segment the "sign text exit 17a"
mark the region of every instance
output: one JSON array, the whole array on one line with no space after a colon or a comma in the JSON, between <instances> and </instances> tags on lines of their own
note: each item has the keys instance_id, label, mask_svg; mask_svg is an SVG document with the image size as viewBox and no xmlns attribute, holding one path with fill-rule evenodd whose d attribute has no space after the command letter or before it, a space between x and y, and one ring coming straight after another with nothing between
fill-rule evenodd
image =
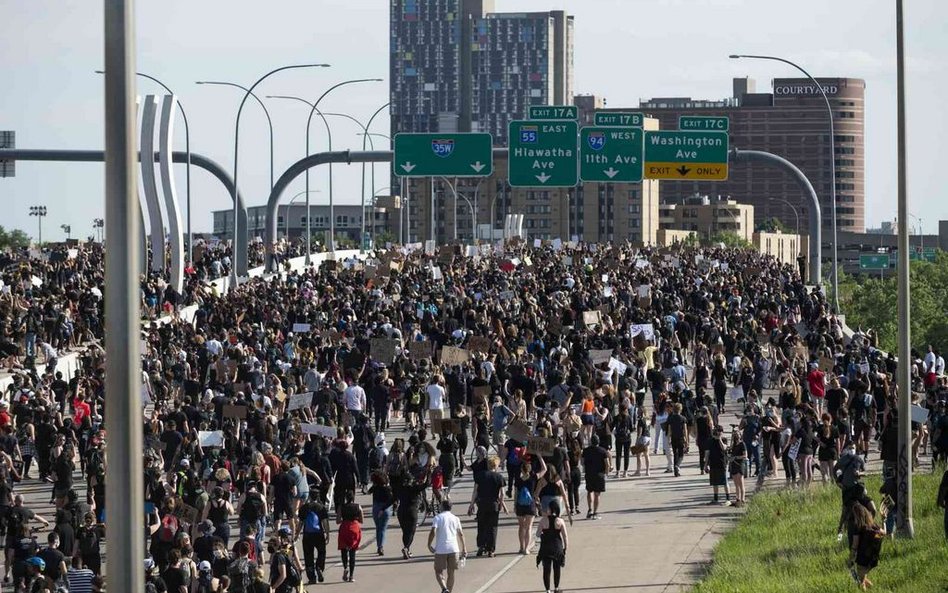
<instances>
[{"instance_id":1,"label":"sign text exit 17a","mask_svg":"<svg viewBox=\"0 0 948 593\"><path fill-rule=\"evenodd\" d=\"M531 120L576 120L579 112L575 106L567 105L558 106L552 105L530 105L528 112L528 118Z\"/></svg>"}]
</instances>

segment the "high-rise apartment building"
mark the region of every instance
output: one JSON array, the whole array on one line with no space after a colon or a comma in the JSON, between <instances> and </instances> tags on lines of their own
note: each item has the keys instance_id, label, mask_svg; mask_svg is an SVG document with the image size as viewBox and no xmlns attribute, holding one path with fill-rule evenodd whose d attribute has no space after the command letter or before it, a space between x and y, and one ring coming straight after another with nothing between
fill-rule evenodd
<instances>
[{"instance_id":1,"label":"high-rise apartment building","mask_svg":"<svg viewBox=\"0 0 948 593\"><path fill-rule=\"evenodd\" d=\"M658 119L662 130L677 129L679 115L709 115L728 116L730 121L730 146L742 149L767 151L782 156L800 168L813 185L821 201L822 216L825 229L831 225L831 188L833 181L830 160L828 112L819 89L807 79L774 79L771 93L756 93L752 79L734 79L733 97L717 101L699 100L685 97L655 98L640 102L638 109L610 107L606 110L641 111ZM819 82L830 102L834 116L837 212L839 232L862 232L865 226L865 171L864 80L848 78L819 78ZM674 199L696 194L729 196L739 202L755 205L756 223L775 216L791 228L797 218L788 202L794 205L801 220L807 220L808 205L795 181L781 170L761 164L731 163L728 181L721 182L661 181L663 199Z\"/></svg>"},{"instance_id":2,"label":"high-rise apartment building","mask_svg":"<svg viewBox=\"0 0 948 593\"><path fill-rule=\"evenodd\" d=\"M562 11L523 13L493 13L493 0L391 0L390 91L391 132L487 132L493 135L495 145L505 146L509 120L525 118L530 105L571 104L573 80L573 18Z\"/></svg>"}]
</instances>

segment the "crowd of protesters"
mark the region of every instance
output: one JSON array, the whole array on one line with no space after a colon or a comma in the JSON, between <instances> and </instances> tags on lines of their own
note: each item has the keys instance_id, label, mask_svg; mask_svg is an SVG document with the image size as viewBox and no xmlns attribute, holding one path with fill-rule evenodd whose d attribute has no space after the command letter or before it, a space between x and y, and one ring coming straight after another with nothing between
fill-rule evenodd
<instances>
[{"instance_id":1,"label":"crowd of protesters","mask_svg":"<svg viewBox=\"0 0 948 593\"><path fill-rule=\"evenodd\" d=\"M178 295L158 276L143 279L142 390L145 438L145 533L149 553L146 590L182 593L271 591L285 593L326 580L330 545L335 542L343 567L342 581L355 582L365 523L371 517L376 555L415 556L418 525L432 518L428 541L440 589L450 591L468 548L452 507L451 487L468 472L474 481L467 512L476 516L475 555L496 555L500 513L515 513L520 554L531 554L537 533L545 590L558 592L574 516L596 521L610 480L665 472L671 480L687 469L708 475L714 502L743 506L749 480L761 485L782 468L787 485L808 488L816 474L841 486L843 504L839 530L848 529L854 577L862 584L878 557L879 524L895 503L894 472L897 424L894 358L877 350L871 331L847 335L820 292L803 284L795 268L745 249L637 249L627 245L527 245L520 243L468 253L452 246L431 254L400 249L247 282L223 296L207 286L206 279L226 274L232 262L226 246L208 247L201 263L190 265L184 294ZM6 545L5 575L18 591L87 591L100 586L105 525L106 435L102 429L104 352L98 345L83 352L73 377L53 372L49 351L101 339L102 250L85 246L63 262L32 260L4 273L2 336L17 375L0 404L0 517ZM934 350L913 365L919 402L929 417L913 424L916 450L944 459L948 446L944 361ZM48 481L56 515L43 518L24 506L18 483ZM870 455L881 456L887 484L877 507L861 481ZM39 549L32 525L50 523L48 545ZM175 314L185 303L198 306L192 320ZM691 447L698 451L696 467L684 467ZM60 330L64 318L74 325L68 337Z\"/></svg>"}]
</instances>

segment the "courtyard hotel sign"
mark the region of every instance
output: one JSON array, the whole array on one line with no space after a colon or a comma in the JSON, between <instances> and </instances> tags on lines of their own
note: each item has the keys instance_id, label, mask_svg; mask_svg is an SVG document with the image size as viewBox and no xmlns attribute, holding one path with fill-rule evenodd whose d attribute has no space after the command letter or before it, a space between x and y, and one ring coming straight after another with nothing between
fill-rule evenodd
<instances>
[{"instance_id":1,"label":"courtyard hotel sign","mask_svg":"<svg viewBox=\"0 0 948 593\"><path fill-rule=\"evenodd\" d=\"M785 84L783 83L775 83L774 88L774 94L781 96L797 96L816 95L820 94L817 86L811 83L804 84L798 83ZM839 91L838 85L834 84L824 84L822 87L824 93L829 96L836 95Z\"/></svg>"}]
</instances>

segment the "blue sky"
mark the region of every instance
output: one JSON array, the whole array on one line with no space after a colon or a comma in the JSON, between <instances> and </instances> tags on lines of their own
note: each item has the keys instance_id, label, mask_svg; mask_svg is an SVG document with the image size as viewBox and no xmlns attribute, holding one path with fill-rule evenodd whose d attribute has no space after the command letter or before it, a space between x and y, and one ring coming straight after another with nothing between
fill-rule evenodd
<instances>
[{"instance_id":1,"label":"blue sky","mask_svg":"<svg viewBox=\"0 0 948 593\"><path fill-rule=\"evenodd\" d=\"M771 79L796 75L776 63L728 60L730 53L765 53L795 60L816 76L846 76L866 79L867 225L894 218L896 185L895 4L892 0L557 0L495 0L497 11L566 10L575 16L575 92L605 95L610 107L633 106L652 96L687 96L712 99L730 96L732 76L756 77L759 91L768 89ZM265 82L260 93L298 95L314 99L333 83L352 78L385 78L386 82L343 87L324 99L325 111L342 111L364 121L388 98L388 3L383 0L284 0L269 2L242 0L154 0L137 2L138 68L161 79L178 93L190 116L192 149L232 168L233 123L240 97L235 89L194 85L195 80L216 79L248 85L269 69L290 63L329 62L333 68L283 72ZM103 146L103 79L92 72L102 66L102 3L91 0L0 0L0 82L0 130L16 130L18 147L95 149ZM948 36L944 35L948 4L934 0L906 1L909 180L910 210L922 219L926 232L937 232L937 219L948 219L948 196L938 172L946 161L948 127L943 102L948 90ZM47 205L44 239L61 240L60 224L72 224L73 236L90 236L92 219L103 215L103 173L100 164L18 163L15 179L0 179L0 193L5 213L0 224L36 232L36 220L28 216L29 205ZM250 204L264 203L269 187L267 124L259 108L248 103L242 116L240 186ZM275 129L276 174L304 155L305 106L275 101L269 103ZM205 172L192 173L195 231L211 229L210 211L227 207L229 198L220 185ZM336 203L358 203L362 169L339 166L334 169ZM356 125L341 119L333 121L334 148L361 148ZM313 174L310 184L324 190L315 199L326 199L326 171ZM310 140L315 151L326 147L321 128ZM378 116L372 129L388 133L388 116ZM376 186L384 186L388 167L376 168ZM160 90L140 79L139 95ZM184 196L184 170L178 167L179 196ZM178 120L176 147L183 149L183 129ZM301 180L288 191L301 191Z\"/></svg>"}]
</instances>

